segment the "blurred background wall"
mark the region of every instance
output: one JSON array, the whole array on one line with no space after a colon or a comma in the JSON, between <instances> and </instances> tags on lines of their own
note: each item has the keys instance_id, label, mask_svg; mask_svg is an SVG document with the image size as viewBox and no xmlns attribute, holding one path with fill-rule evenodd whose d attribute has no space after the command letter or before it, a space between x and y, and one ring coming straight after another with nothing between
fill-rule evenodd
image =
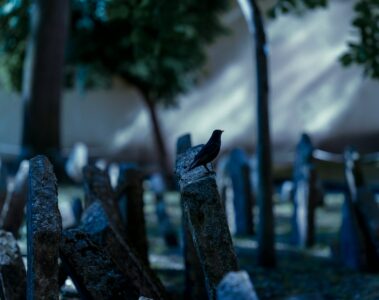
<instances>
[{"instance_id":1,"label":"blurred background wall","mask_svg":"<svg viewBox=\"0 0 379 300\"><path fill-rule=\"evenodd\" d=\"M363 152L377 151L379 147L378 134L379 84L363 77L361 69L355 68L342 69L338 61L349 37L352 8L351 1L334 1L327 10L319 10L300 16L284 16L266 23L270 42L271 88L271 126L274 157L278 163L290 160L302 131L309 133L317 146L332 151L340 151L348 144L354 144ZM209 59L204 76L198 88L181 98L178 108L160 109L160 116L170 153L174 153L176 138L186 132L192 133L194 144L205 143L213 129L218 128L225 130L223 137L223 148L242 146L253 152L255 145L255 72L252 58L253 48L242 14L237 7L223 18L231 32L216 42L209 50ZM62 146L67 153L74 143L81 141L89 145L89 154L93 156L110 156L118 159L144 161L154 153L153 139L147 114L136 92L116 80L111 90L79 91L67 91L64 96L62 111ZM21 137L22 108L19 95L0 90L0 156L13 156L18 154Z\"/></svg>"}]
</instances>

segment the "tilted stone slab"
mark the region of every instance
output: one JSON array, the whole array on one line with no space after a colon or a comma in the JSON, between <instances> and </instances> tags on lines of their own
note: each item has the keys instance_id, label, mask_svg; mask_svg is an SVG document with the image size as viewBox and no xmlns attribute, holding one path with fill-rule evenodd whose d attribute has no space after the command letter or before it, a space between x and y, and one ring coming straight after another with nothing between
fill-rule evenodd
<instances>
[{"instance_id":1,"label":"tilted stone slab","mask_svg":"<svg viewBox=\"0 0 379 300\"><path fill-rule=\"evenodd\" d=\"M28 258L27 279L27 299L59 299L58 269L59 245L61 237L62 225L61 215L58 209L57 184L55 176L53 172L53 168L48 159L44 156L37 156L30 160L30 167L28 193L27 214L27 254Z\"/></svg>"},{"instance_id":2,"label":"tilted stone slab","mask_svg":"<svg viewBox=\"0 0 379 300\"><path fill-rule=\"evenodd\" d=\"M144 210L142 176L141 172L134 165L128 164L120 164L120 172L118 182L118 186L123 186L123 192L118 202L125 227L126 237L131 246L137 251L146 264L148 264L148 248L146 228Z\"/></svg>"},{"instance_id":3,"label":"tilted stone slab","mask_svg":"<svg viewBox=\"0 0 379 300\"><path fill-rule=\"evenodd\" d=\"M184 205L181 197L182 223L182 239L183 255L185 267L185 286L184 299L207 299L207 291L205 285L204 273L203 273L199 259L196 253L196 251L188 224L187 219L184 214ZM190 134L185 134L178 138L177 142L176 153L177 157L185 152L192 147L191 144L191 138ZM176 183L178 190L179 188L178 181Z\"/></svg>"},{"instance_id":4,"label":"tilted stone slab","mask_svg":"<svg viewBox=\"0 0 379 300\"><path fill-rule=\"evenodd\" d=\"M208 294L209 299L215 299L217 285L228 272L238 270L238 263L232 242L224 210L222 206L215 179L215 175L206 171L202 166L188 172L188 168L196 155L200 150L202 146L198 146L190 149L178 157L176 164L176 173L179 184L184 207L184 212L187 219L198 257L199 257L205 277Z\"/></svg>"},{"instance_id":5,"label":"tilted stone slab","mask_svg":"<svg viewBox=\"0 0 379 300\"><path fill-rule=\"evenodd\" d=\"M105 251L92 242L89 236L85 233L77 229L64 230L62 241L60 246L61 258L63 264L78 290L82 298L87 299L100 299L104 300L123 299L137 299L140 295L137 290L132 288L130 282L118 268L111 258L107 254Z\"/></svg>"},{"instance_id":6,"label":"tilted stone slab","mask_svg":"<svg viewBox=\"0 0 379 300\"><path fill-rule=\"evenodd\" d=\"M128 280L130 287L133 291L137 291L138 295L143 295L157 300L162 299L167 299L166 291L157 276L145 265L143 261L129 246L121 235L110 223L107 215L100 202L96 201L84 212L79 229L86 233L89 239L100 248L105 250L108 256L111 257L117 267L120 271Z\"/></svg>"},{"instance_id":7,"label":"tilted stone slab","mask_svg":"<svg viewBox=\"0 0 379 300\"><path fill-rule=\"evenodd\" d=\"M253 211L253 206L255 202L251 185L250 173L250 168L247 156L242 149L236 148L231 153L226 168L231 180L233 188L233 200L235 215L236 235L250 235L254 234Z\"/></svg>"},{"instance_id":8,"label":"tilted stone slab","mask_svg":"<svg viewBox=\"0 0 379 300\"><path fill-rule=\"evenodd\" d=\"M26 299L26 273L22 258L20 252L19 248L15 239L11 233L6 231L0 230L0 287L3 298L0 299L21 300Z\"/></svg>"},{"instance_id":9,"label":"tilted stone slab","mask_svg":"<svg viewBox=\"0 0 379 300\"><path fill-rule=\"evenodd\" d=\"M0 215L0 225L4 230L9 231L17 238L19 233L19 230L24 220L25 216L24 209L26 205L27 199L27 191L29 171L29 161L24 160L20 164L19 168L17 172L12 186L9 188L7 197Z\"/></svg>"}]
</instances>

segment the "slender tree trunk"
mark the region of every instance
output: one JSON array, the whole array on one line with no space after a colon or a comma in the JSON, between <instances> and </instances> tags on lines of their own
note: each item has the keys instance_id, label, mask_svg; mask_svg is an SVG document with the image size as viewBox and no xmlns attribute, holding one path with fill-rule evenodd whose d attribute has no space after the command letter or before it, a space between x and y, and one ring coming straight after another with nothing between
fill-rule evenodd
<instances>
[{"instance_id":1,"label":"slender tree trunk","mask_svg":"<svg viewBox=\"0 0 379 300\"><path fill-rule=\"evenodd\" d=\"M255 54L257 86L257 159L258 187L257 200L259 208L258 245L258 264L265 267L271 267L276 266L275 247L273 205L272 196L271 154L269 119L269 83L268 66L267 49L268 49L262 16L258 6L255 0L239 0L240 5L244 13L249 26L249 30L252 35L255 42Z\"/></svg>"},{"instance_id":2,"label":"slender tree trunk","mask_svg":"<svg viewBox=\"0 0 379 300\"><path fill-rule=\"evenodd\" d=\"M168 155L166 146L165 141L163 137L161 128L159 120L157 115L155 103L143 92L141 92L143 97L144 102L149 112L150 117L153 131L156 145L158 153L158 161L160 166L161 172L163 172L164 177L166 182L166 186L171 184L172 174L173 173L170 167L168 160Z\"/></svg>"},{"instance_id":3,"label":"slender tree trunk","mask_svg":"<svg viewBox=\"0 0 379 300\"><path fill-rule=\"evenodd\" d=\"M24 117L23 124L22 142L23 150L20 156L28 158L38 153L47 155L53 160L59 156L60 140L60 104L62 85L64 61L64 54L68 23L69 7L69 0L52 1L50 0L36 0L32 6L31 15L31 30L28 43L24 67L23 88Z\"/></svg>"}]
</instances>

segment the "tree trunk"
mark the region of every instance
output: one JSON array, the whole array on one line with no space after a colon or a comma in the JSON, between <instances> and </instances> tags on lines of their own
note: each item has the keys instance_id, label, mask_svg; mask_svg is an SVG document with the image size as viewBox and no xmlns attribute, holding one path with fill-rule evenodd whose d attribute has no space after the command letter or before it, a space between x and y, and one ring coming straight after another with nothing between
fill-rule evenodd
<instances>
[{"instance_id":1,"label":"tree trunk","mask_svg":"<svg viewBox=\"0 0 379 300\"><path fill-rule=\"evenodd\" d=\"M163 174L165 179L166 187L172 183L172 171L169 164L168 159L168 155L160 124L156 111L156 107L153 101L149 97L146 93L141 91L144 102L149 112L150 117L153 131L158 154L158 160L160 167L161 171Z\"/></svg>"},{"instance_id":2,"label":"tree trunk","mask_svg":"<svg viewBox=\"0 0 379 300\"><path fill-rule=\"evenodd\" d=\"M22 150L21 157L28 158L37 154L45 154L54 160L59 157L60 139L60 104L63 74L65 45L67 34L69 7L69 0L52 1L50 0L36 0L31 11L31 30L27 47L24 67L23 86L23 92L24 114L22 140Z\"/></svg>"},{"instance_id":3,"label":"tree trunk","mask_svg":"<svg viewBox=\"0 0 379 300\"><path fill-rule=\"evenodd\" d=\"M239 0L240 6L244 13L251 33L255 42L255 53L257 89L257 161L258 183L257 201L259 206L258 246L258 264L265 267L272 267L276 265L274 233L274 224L272 194L271 157L269 118L269 83L267 49L268 48L261 13L255 0Z\"/></svg>"}]
</instances>

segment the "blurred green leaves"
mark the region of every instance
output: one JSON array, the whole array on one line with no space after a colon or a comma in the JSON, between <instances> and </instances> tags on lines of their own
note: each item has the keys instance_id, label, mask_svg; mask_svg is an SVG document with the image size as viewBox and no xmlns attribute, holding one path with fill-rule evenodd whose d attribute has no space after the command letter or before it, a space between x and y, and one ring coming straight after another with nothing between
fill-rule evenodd
<instances>
[{"instance_id":1,"label":"blurred green leaves","mask_svg":"<svg viewBox=\"0 0 379 300\"><path fill-rule=\"evenodd\" d=\"M76 85L90 87L102 85L113 76L119 76L145 93L150 99L168 105L174 105L178 94L186 92L194 83L205 62L205 47L225 31L219 19L221 13L225 12L229 6L229 0L185 0L177 2L169 0L71 0L70 32L66 58L66 83L70 86ZM2 84L20 90L23 60L28 32L28 15L32 1L22 0L0 0L1 9L0 18L0 59L2 63L0 68Z\"/></svg>"},{"instance_id":2,"label":"blurred green leaves","mask_svg":"<svg viewBox=\"0 0 379 300\"><path fill-rule=\"evenodd\" d=\"M358 64L363 66L365 75L379 80L379 0L361 0L354 6L355 16L352 22L354 29L353 39L348 42L348 51L342 55L340 59L341 63L345 66L349 66L353 64Z\"/></svg>"}]
</instances>

